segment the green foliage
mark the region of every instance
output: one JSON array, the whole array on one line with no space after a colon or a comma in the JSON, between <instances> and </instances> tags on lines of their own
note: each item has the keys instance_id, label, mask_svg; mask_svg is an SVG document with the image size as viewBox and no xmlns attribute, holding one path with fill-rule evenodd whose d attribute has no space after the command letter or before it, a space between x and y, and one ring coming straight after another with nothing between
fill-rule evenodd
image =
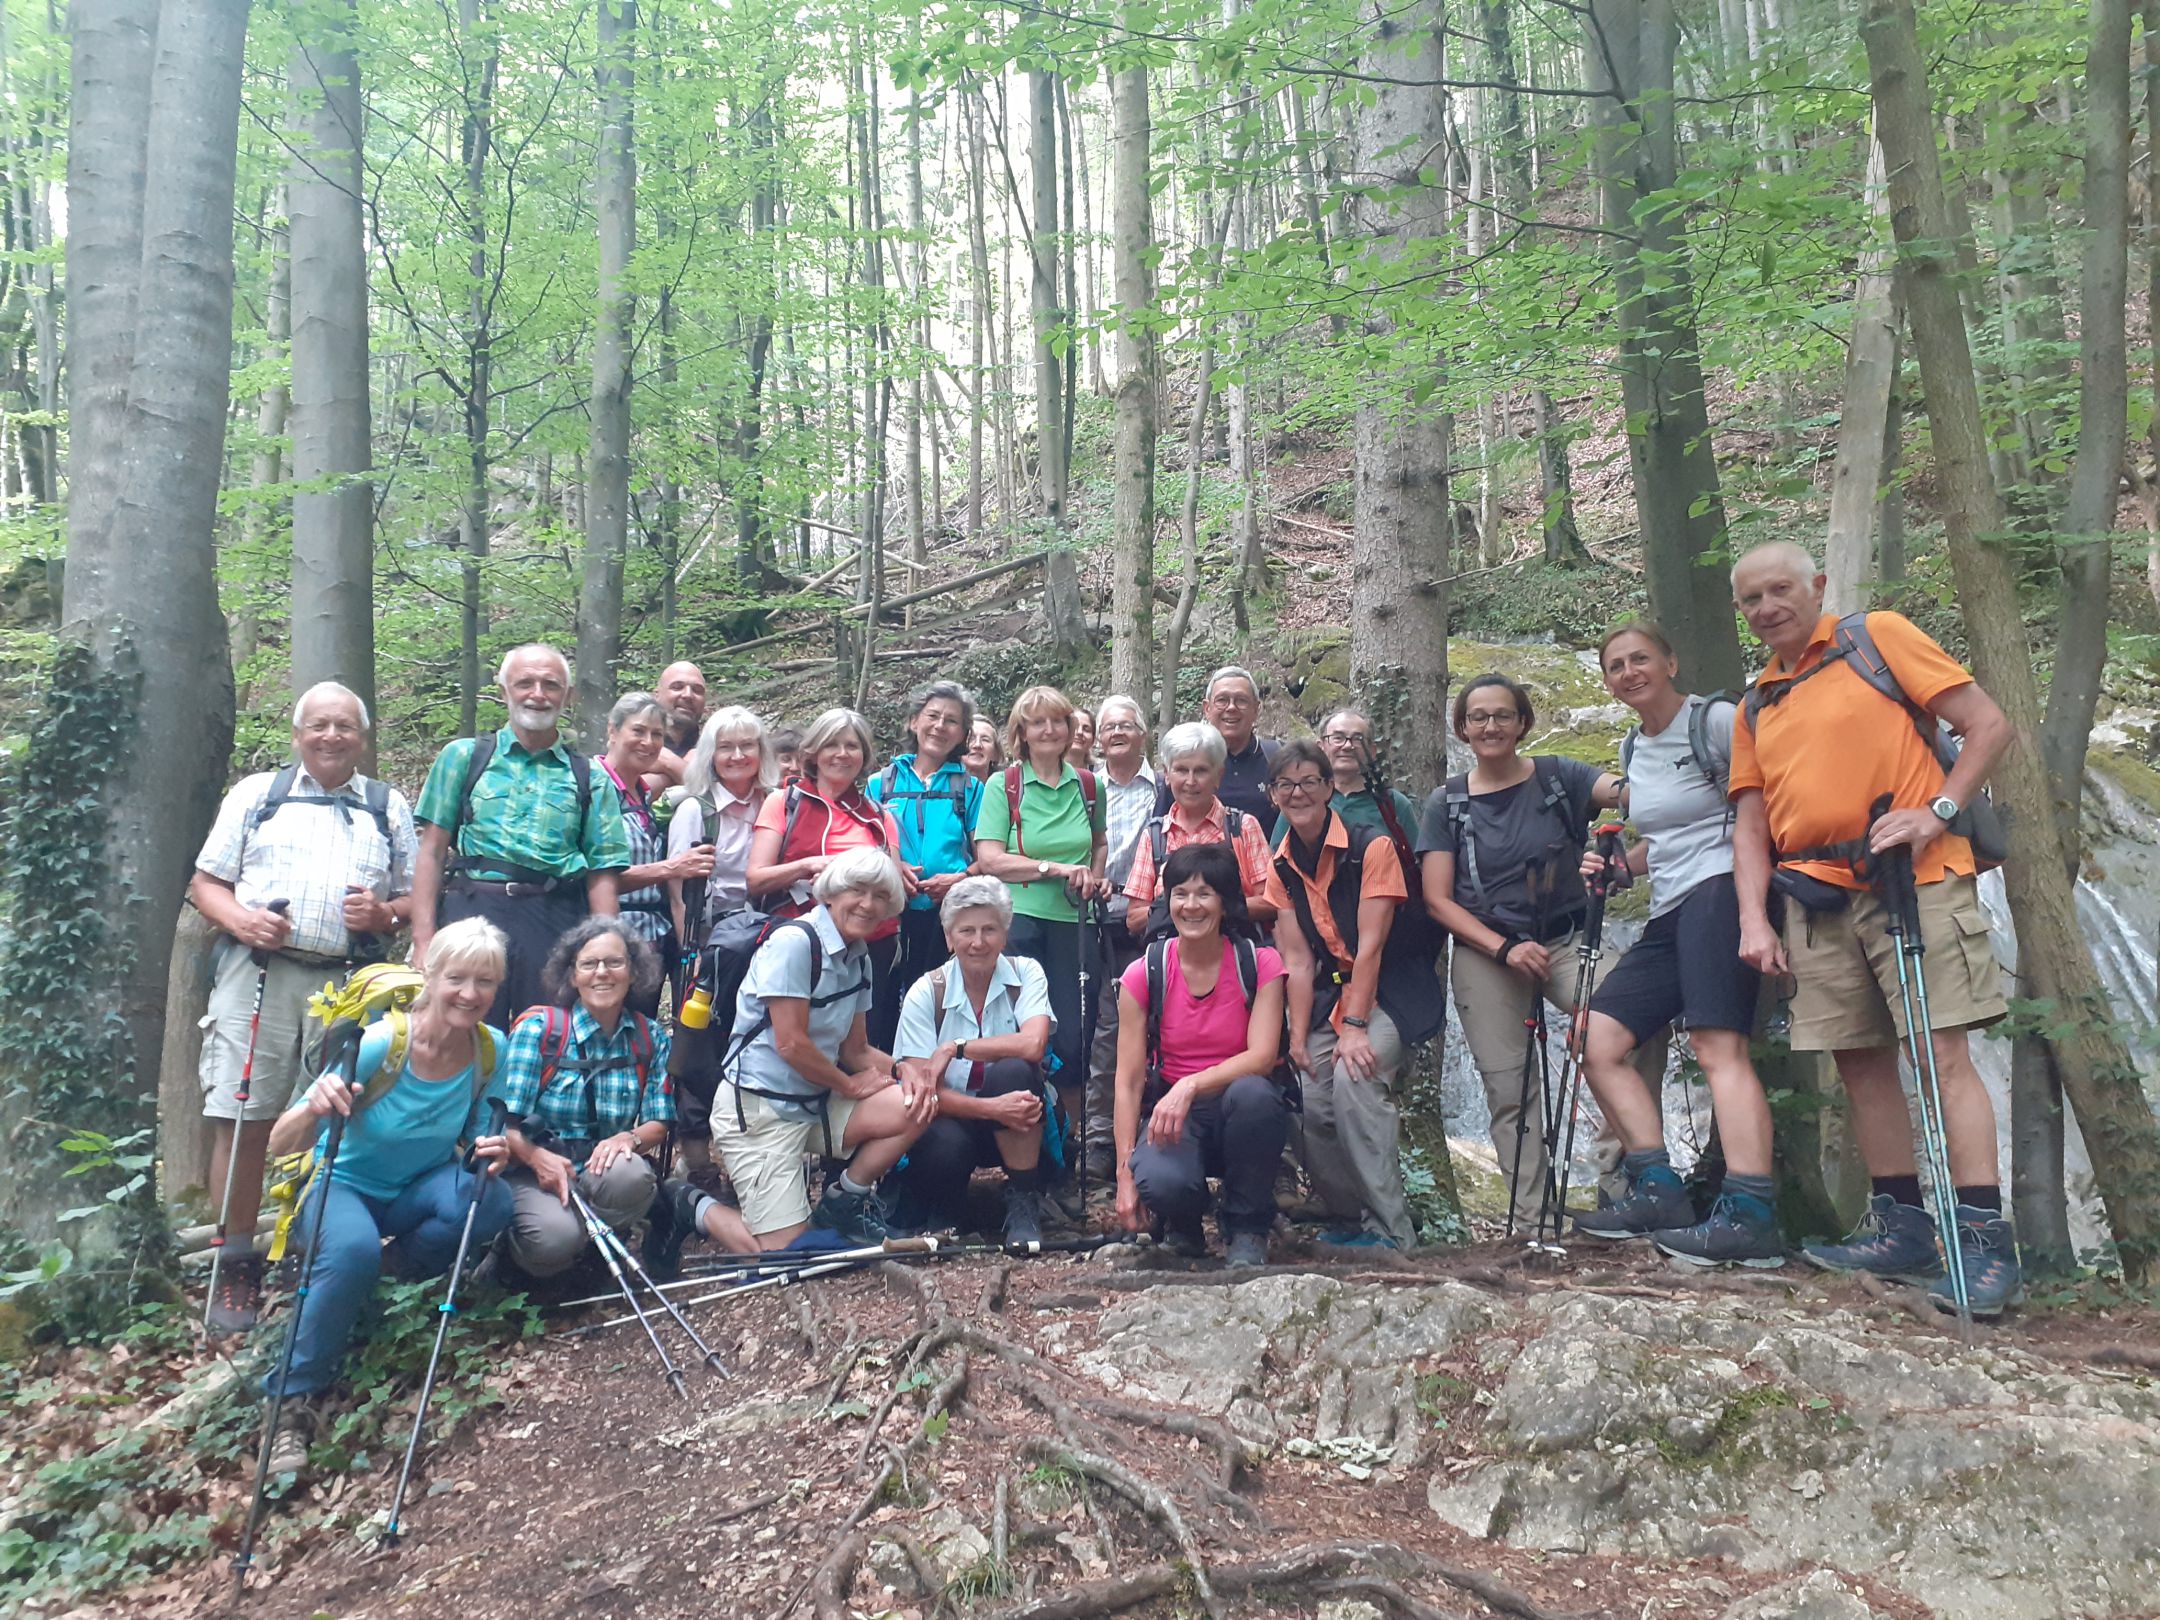
<instances>
[{"instance_id":1,"label":"green foliage","mask_svg":"<svg viewBox=\"0 0 2160 1620\"><path fill-rule=\"evenodd\" d=\"M1647 611L1647 598L1641 575L1612 568L1552 569L1539 562L1468 575L1453 583L1449 602L1451 626L1455 633L1488 638L1548 637L1568 647L1594 646L1607 628L1629 614Z\"/></svg>"}]
</instances>

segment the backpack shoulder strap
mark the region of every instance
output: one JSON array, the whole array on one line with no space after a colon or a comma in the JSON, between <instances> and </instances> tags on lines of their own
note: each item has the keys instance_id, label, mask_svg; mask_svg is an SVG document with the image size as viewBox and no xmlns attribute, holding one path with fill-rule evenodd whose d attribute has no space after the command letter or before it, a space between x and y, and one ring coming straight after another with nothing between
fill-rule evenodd
<instances>
[{"instance_id":1,"label":"backpack shoulder strap","mask_svg":"<svg viewBox=\"0 0 2160 1620\"><path fill-rule=\"evenodd\" d=\"M1085 815L1091 829L1099 829L1099 786L1096 774L1091 768L1077 768L1077 775L1081 784Z\"/></svg>"},{"instance_id":2,"label":"backpack shoulder strap","mask_svg":"<svg viewBox=\"0 0 2160 1620\"><path fill-rule=\"evenodd\" d=\"M1935 720L1906 693L1884 657L1870 627L1870 613L1858 611L1839 618L1834 634L1834 646L1845 658L1854 671L1875 691L1904 707L1927 732L1934 730Z\"/></svg>"},{"instance_id":3,"label":"backpack shoulder strap","mask_svg":"<svg viewBox=\"0 0 2160 1620\"><path fill-rule=\"evenodd\" d=\"M643 1012L633 1012L634 1021L631 1040L631 1050L637 1074L639 1106L642 1110L644 1095L652 1061L656 1051L656 1043L653 1036L651 1020Z\"/></svg>"},{"instance_id":4,"label":"backpack shoulder strap","mask_svg":"<svg viewBox=\"0 0 2160 1620\"><path fill-rule=\"evenodd\" d=\"M1021 830L1021 803L1023 794L1020 765L1012 764L1005 767L1003 773L1003 786L1007 804L1011 847L1011 852L1016 855L1024 854Z\"/></svg>"},{"instance_id":5,"label":"backpack shoulder strap","mask_svg":"<svg viewBox=\"0 0 2160 1620\"><path fill-rule=\"evenodd\" d=\"M544 1021L541 1038L542 1067L538 1091L544 1093L561 1068L570 1040L572 1024L569 1010L551 1005L543 1010Z\"/></svg>"},{"instance_id":6,"label":"backpack shoulder strap","mask_svg":"<svg viewBox=\"0 0 2160 1620\"><path fill-rule=\"evenodd\" d=\"M473 739L460 792L454 813L455 819L449 831L450 841L454 849L458 832L470 817L472 794L496 753L497 735L491 731Z\"/></svg>"},{"instance_id":7,"label":"backpack shoulder strap","mask_svg":"<svg viewBox=\"0 0 2160 1620\"><path fill-rule=\"evenodd\" d=\"M577 786L578 806L578 831L581 838L593 796L591 759L580 751L573 749L569 755L570 767Z\"/></svg>"},{"instance_id":8,"label":"backpack shoulder strap","mask_svg":"<svg viewBox=\"0 0 2160 1620\"><path fill-rule=\"evenodd\" d=\"M496 1076L499 1056L494 1032L484 1021L476 1030L478 1053L472 1090L473 1099L476 1103Z\"/></svg>"},{"instance_id":9,"label":"backpack shoulder strap","mask_svg":"<svg viewBox=\"0 0 2160 1620\"><path fill-rule=\"evenodd\" d=\"M1157 889L1161 888L1163 871L1167 858L1167 839L1164 818L1159 815L1150 818L1146 828L1151 855L1154 864Z\"/></svg>"},{"instance_id":10,"label":"backpack shoulder strap","mask_svg":"<svg viewBox=\"0 0 2160 1620\"><path fill-rule=\"evenodd\" d=\"M1619 745L1620 774L1624 779L1628 777L1636 745L1641 734L1641 726L1633 726L1625 733Z\"/></svg>"},{"instance_id":11,"label":"backpack shoulder strap","mask_svg":"<svg viewBox=\"0 0 2160 1620\"><path fill-rule=\"evenodd\" d=\"M1256 949L1252 941L1241 936L1234 943L1234 951L1238 976L1248 1010L1251 1006L1257 991L1257 964Z\"/></svg>"},{"instance_id":12,"label":"backpack shoulder strap","mask_svg":"<svg viewBox=\"0 0 2160 1620\"><path fill-rule=\"evenodd\" d=\"M791 781L784 790L782 839L780 849L780 857L784 861L798 821L803 794L797 781Z\"/></svg>"},{"instance_id":13,"label":"backpack shoulder strap","mask_svg":"<svg viewBox=\"0 0 2160 1620\"><path fill-rule=\"evenodd\" d=\"M379 778L369 778L363 796L363 808L376 822L379 830L387 843L390 835L389 798L390 792L389 783Z\"/></svg>"},{"instance_id":14,"label":"backpack shoulder strap","mask_svg":"<svg viewBox=\"0 0 2160 1620\"><path fill-rule=\"evenodd\" d=\"M389 1043L381 1063L365 1083L354 1109L355 1115L366 1111L394 1086L403 1071L410 1045L410 1019L405 1009L393 1005L385 1010L384 1020L389 1026Z\"/></svg>"},{"instance_id":15,"label":"backpack shoulder strap","mask_svg":"<svg viewBox=\"0 0 2160 1620\"><path fill-rule=\"evenodd\" d=\"M1166 991L1166 954L1170 941L1158 938L1147 946L1145 956L1148 993L1148 1004L1145 1023L1146 1035L1147 1067L1151 1078L1159 1075L1161 1064L1162 1007Z\"/></svg>"},{"instance_id":16,"label":"backpack shoulder strap","mask_svg":"<svg viewBox=\"0 0 2160 1620\"><path fill-rule=\"evenodd\" d=\"M248 817L243 832L243 842L276 813L291 796L291 790L297 778L298 766L288 762L274 773L262 799Z\"/></svg>"},{"instance_id":17,"label":"backpack shoulder strap","mask_svg":"<svg viewBox=\"0 0 2160 1620\"><path fill-rule=\"evenodd\" d=\"M876 803L887 804L894 796L897 785L897 765L889 761L876 778L880 790Z\"/></svg>"},{"instance_id":18,"label":"backpack shoulder strap","mask_svg":"<svg viewBox=\"0 0 2160 1620\"><path fill-rule=\"evenodd\" d=\"M1557 758L1550 756L1532 756L1534 776L1539 784L1542 807L1565 817L1568 797L1566 783Z\"/></svg>"}]
</instances>

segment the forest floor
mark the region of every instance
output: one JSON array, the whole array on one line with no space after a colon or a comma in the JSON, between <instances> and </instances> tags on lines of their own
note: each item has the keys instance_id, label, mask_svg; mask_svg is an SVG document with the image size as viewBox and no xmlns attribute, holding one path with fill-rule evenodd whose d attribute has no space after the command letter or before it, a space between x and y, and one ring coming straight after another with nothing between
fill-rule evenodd
<instances>
[{"instance_id":1,"label":"forest floor","mask_svg":"<svg viewBox=\"0 0 2160 1620\"><path fill-rule=\"evenodd\" d=\"M1510 1371L1539 1345L1523 1319L1613 1309L1612 1330L1668 1322L1675 1361L1712 1357L1721 1331L1820 1338L1832 1326L1882 1365L2019 1367L2110 1399L2154 1394L2160 1311L2088 1285L2036 1300L1960 1352L1953 1328L1907 1294L1869 1290L1792 1265L1776 1276L1680 1273L1644 1247L1573 1243L1561 1261L1531 1255L1487 1233L1468 1249L1344 1262L1281 1230L1267 1271L1237 1274L1147 1251L898 1264L690 1308L732 1376L715 1378L671 1335L691 1388L678 1403L635 1325L578 1334L600 1311L549 1316L547 1333L507 1348L484 1376L492 1405L426 1452L396 1551L373 1540L396 1470L396 1445L303 1492L273 1513L248 1596L233 1607L228 1569L248 1473L235 1463L214 1484L207 1545L119 1595L37 1614L312 1617L742 1616L749 1620L1202 1613L1192 1571L1209 1569L1225 1616L1309 1615L1321 1600L1369 1600L1383 1616L1873 1616L1892 1620L1996 1612L1925 1604L1896 1581L1841 1562L1836 1581L1854 1608L1802 1609L1782 1600L1820 1559L1555 1551L1467 1533L1441 1516L1441 1491L1524 1447L1504 1431ZM1202 1309L1269 1290L1297 1295L1256 1342L1239 1319L1196 1331L1209 1345L1133 1344L1148 1312ZM116 1392L126 1354L78 1352L54 1381L103 1391L102 1430L156 1427ZM1359 1378L1394 1378L1402 1406L1386 1444L1359 1439ZM1337 1329L1367 1302L1381 1354L1314 1360L1331 1304ZM410 1390L384 1430L402 1439Z\"/></svg>"}]
</instances>

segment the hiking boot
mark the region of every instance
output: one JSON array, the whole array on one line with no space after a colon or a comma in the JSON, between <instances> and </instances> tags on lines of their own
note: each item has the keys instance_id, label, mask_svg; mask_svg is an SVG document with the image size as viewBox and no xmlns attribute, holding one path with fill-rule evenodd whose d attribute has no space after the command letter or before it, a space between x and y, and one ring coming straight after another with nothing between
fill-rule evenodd
<instances>
[{"instance_id":1,"label":"hiking boot","mask_svg":"<svg viewBox=\"0 0 2160 1620\"><path fill-rule=\"evenodd\" d=\"M1340 1249L1380 1249L1392 1252L1399 1251L1399 1244L1384 1234L1361 1229L1335 1229L1318 1233L1313 1241L1329 1248Z\"/></svg>"},{"instance_id":2,"label":"hiking boot","mask_svg":"<svg viewBox=\"0 0 2160 1620\"><path fill-rule=\"evenodd\" d=\"M253 1251L226 1256L219 1264L217 1281L206 1316L206 1332L212 1337L228 1337L247 1333L254 1327L260 1315L263 1293L264 1261Z\"/></svg>"},{"instance_id":3,"label":"hiking boot","mask_svg":"<svg viewBox=\"0 0 2160 1620\"><path fill-rule=\"evenodd\" d=\"M1928 1282L1943 1275L1933 1219L1921 1208L1897 1204L1888 1194L1871 1195L1868 1210L1856 1228L1841 1244L1803 1244L1800 1256L1820 1269L1842 1273L1865 1271L1890 1281Z\"/></svg>"},{"instance_id":4,"label":"hiking boot","mask_svg":"<svg viewBox=\"0 0 2160 1620\"><path fill-rule=\"evenodd\" d=\"M847 1190L836 1175L825 1186L811 1223L815 1227L834 1232L851 1246L867 1247L883 1244L889 1235L884 1206L875 1187L858 1193Z\"/></svg>"},{"instance_id":5,"label":"hiking boot","mask_svg":"<svg viewBox=\"0 0 2160 1620\"><path fill-rule=\"evenodd\" d=\"M710 1136L693 1136L685 1134L678 1136L676 1145L679 1169L686 1178L713 1168L712 1144Z\"/></svg>"},{"instance_id":6,"label":"hiking boot","mask_svg":"<svg viewBox=\"0 0 2160 1620\"><path fill-rule=\"evenodd\" d=\"M1172 1227L1158 1218L1154 1226L1154 1238L1177 1257L1192 1259L1206 1258L1208 1252L1207 1241L1200 1222L1197 1218L1187 1226Z\"/></svg>"},{"instance_id":7,"label":"hiking boot","mask_svg":"<svg viewBox=\"0 0 2160 1620\"><path fill-rule=\"evenodd\" d=\"M1264 1266L1268 1263L1269 1243L1266 1232L1241 1232L1228 1233L1226 1241L1226 1264L1228 1269L1244 1269Z\"/></svg>"},{"instance_id":8,"label":"hiking boot","mask_svg":"<svg viewBox=\"0 0 2160 1620\"><path fill-rule=\"evenodd\" d=\"M1719 1196L1706 1220L1684 1228L1660 1230L1652 1235L1657 1249L1670 1256L1704 1268L1737 1265L1761 1270L1780 1267L1788 1256L1771 1207L1751 1195L1727 1194Z\"/></svg>"},{"instance_id":9,"label":"hiking boot","mask_svg":"<svg viewBox=\"0 0 2160 1620\"><path fill-rule=\"evenodd\" d=\"M1008 1180L1005 1191L1003 1242L1007 1248L1026 1250L1043 1242L1040 1190L1033 1186L1022 1186Z\"/></svg>"},{"instance_id":10,"label":"hiking boot","mask_svg":"<svg viewBox=\"0 0 2160 1620\"><path fill-rule=\"evenodd\" d=\"M287 1397L279 1410L276 1426L269 1439L268 1478L274 1481L281 1476L292 1475L295 1484L305 1483L309 1470L309 1450L317 1424L315 1411L311 1403L301 1397Z\"/></svg>"},{"instance_id":11,"label":"hiking boot","mask_svg":"<svg viewBox=\"0 0 2160 1620\"><path fill-rule=\"evenodd\" d=\"M1670 1170L1653 1168L1644 1172L1624 1198L1606 1208L1576 1215L1574 1226L1577 1235L1615 1242L1646 1237L1653 1233L1693 1225L1696 1217L1678 1175Z\"/></svg>"},{"instance_id":12,"label":"hiking boot","mask_svg":"<svg viewBox=\"0 0 2160 1620\"><path fill-rule=\"evenodd\" d=\"M1071 1178L1044 1188L1042 1197L1038 1202L1038 1216L1047 1214L1054 1221L1067 1226L1084 1226L1087 1218L1086 1204L1081 1195L1077 1179Z\"/></svg>"},{"instance_id":13,"label":"hiking boot","mask_svg":"<svg viewBox=\"0 0 2160 1620\"><path fill-rule=\"evenodd\" d=\"M1975 1319L2000 1316L2006 1307L2023 1304L2025 1296L2013 1229L2000 1213L1959 1204L1956 1211L1968 1305ZM1929 1301L1942 1311L1954 1312L1957 1304L1947 1275L1929 1290Z\"/></svg>"},{"instance_id":14,"label":"hiking boot","mask_svg":"<svg viewBox=\"0 0 2160 1620\"><path fill-rule=\"evenodd\" d=\"M647 1271L657 1280L671 1280L680 1276L682 1249L687 1238L698 1231L694 1207L698 1195L685 1179L671 1178L660 1186L650 1208L647 1229L642 1246L642 1258Z\"/></svg>"},{"instance_id":15,"label":"hiking boot","mask_svg":"<svg viewBox=\"0 0 2160 1620\"><path fill-rule=\"evenodd\" d=\"M1722 1194L1727 1167L1722 1155L1706 1154L1698 1158L1683 1179L1683 1188L1694 1210L1696 1222L1707 1221Z\"/></svg>"}]
</instances>

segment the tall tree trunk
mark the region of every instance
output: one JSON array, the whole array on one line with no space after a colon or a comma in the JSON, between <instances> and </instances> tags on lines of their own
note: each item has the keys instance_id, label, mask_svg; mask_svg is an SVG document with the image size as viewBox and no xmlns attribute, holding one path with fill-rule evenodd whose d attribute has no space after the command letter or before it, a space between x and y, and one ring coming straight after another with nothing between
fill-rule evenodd
<instances>
[{"instance_id":1,"label":"tall tree trunk","mask_svg":"<svg viewBox=\"0 0 2160 1620\"><path fill-rule=\"evenodd\" d=\"M492 300L488 283L489 201L488 174L499 47L480 0L459 0L458 11L462 63L469 87L461 122L461 206L468 245L468 288L464 342L466 366L461 393L465 456L460 532L462 553L461 612L460 731L467 736L477 735L482 671L480 646L485 620L483 568L490 551L489 517L490 435L492 392Z\"/></svg>"},{"instance_id":2,"label":"tall tree trunk","mask_svg":"<svg viewBox=\"0 0 2160 1620\"><path fill-rule=\"evenodd\" d=\"M1064 318L1059 306L1059 203L1055 77L1045 70L1031 70L1028 75L1031 115L1031 269L1030 300L1034 330L1036 431L1040 495L1044 517L1055 526L1063 524L1067 495L1066 438L1062 363L1056 348Z\"/></svg>"},{"instance_id":3,"label":"tall tree trunk","mask_svg":"<svg viewBox=\"0 0 2160 1620\"><path fill-rule=\"evenodd\" d=\"M604 741L606 716L615 699L620 655L629 489L632 294L628 278L635 224L635 159L633 127L635 0L599 0L597 15L601 120L595 194L598 222L598 285L590 395L590 475L577 641L577 705L583 746L596 750Z\"/></svg>"},{"instance_id":4,"label":"tall tree trunk","mask_svg":"<svg viewBox=\"0 0 2160 1620\"><path fill-rule=\"evenodd\" d=\"M250 472L250 497L243 520L243 540L251 550L268 545L268 536L278 528L287 502L271 492L284 481L286 469L283 452L290 410L289 368L266 385L257 404L256 441ZM272 262L265 312L265 348L269 357L278 357L286 348L290 338L290 254L287 227L281 224L272 231L269 246ZM252 592L238 603L232 618L231 647L236 683L236 706L243 712L252 705L252 683L245 678L244 670L260 647L261 612Z\"/></svg>"},{"instance_id":5,"label":"tall tree trunk","mask_svg":"<svg viewBox=\"0 0 2160 1620\"><path fill-rule=\"evenodd\" d=\"M376 705L373 573L373 515L367 254L362 213L362 104L353 0L328 12L298 14L315 27L300 39L292 59L297 153L288 181L291 271L293 497L291 671L296 693L321 680L337 680L357 692L372 713Z\"/></svg>"},{"instance_id":6,"label":"tall tree trunk","mask_svg":"<svg viewBox=\"0 0 2160 1620\"><path fill-rule=\"evenodd\" d=\"M1979 680L2009 718L2014 740L1993 778L2009 829L2010 857L2005 869L2023 966L2036 997L2053 1005L2052 1052L2065 1091L2076 1108L2126 1278L2144 1287L2160 1267L2160 1127L2143 1092L2139 1067L2122 1041L2077 918L2045 770L2031 740L2039 735L2041 703L2020 615L2012 560L1996 542L2005 518L1990 469L1977 387L1954 276L1955 261L1940 250L1958 236L1943 181L1911 0L1866 0L1862 28L1907 293L1910 328L1923 384L1953 579Z\"/></svg>"},{"instance_id":7,"label":"tall tree trunk","mask_svg":"<svg viewBox=\"0 0 2160 1620\"><path fill-rule=\"evenodd\" d=\"M1597 159L1605 225L1614 232L1619 308L1620 367L1635 497L1653 614L1675 640L1684 686L1697 692L1739 686L1743 673L1724 553L1726 529L1692 310L1686 243L1673 193L1677 175L1673 107L1676 26L1671 0L1591 0L1585 49L1598 134Z\"/></svg>"},{"instance_id":8,"label":"tall tree trunk","mask_svg":"<svg viewBox=\"0 0 2160 1620\"><path fill-rule=\"evenodd\" d=\"M746 396L734 431L733 484L737 525L736 547L738 579L753 588L778 582L773 576L771 528L765 513L766 483L762 459L762 416L772 345L780 275L779 223L783 205L782 174L778 159L775 105L785 93L786 78L778 74L758 85L759 99L744 121L754 168L749 203L749 238L754 306L746 318Z\"/></svg>"},{"instance_id":9,"label":"tall tree trunk","mask_svg":"<svg viewBox=\"0 0 2160 1620\"><path fill-rule=\"evenodd\" d=\"M1397 350L1402 337L1391 314L1375 306L1363 323L1374 348L1394 361L1356 410L1352 622L1352 684L1371 713L1375 735L1398 780L1435 782L1446 774L1447 606L1452 506L1449 492L1451 419L1429 399L1438 356ZM1353 134L1356 169L1367 185L1356 217L1370 271L1429 272L1447 234L1443 193L1419 180L1420 157L1447 137L1443 8L1438 0L1423 1L1361 40L1362 70L1388 79L1356 113Z\"/></svg>"},{"instance_id":10,"label":"tall tree trunk","mask_svg":"<svg viewBox=\"0 0 2160 1620\"><path fill-rule=\"evenodd\" d=\"M994 340L989 330L992 295L985 220L985 154L980 125L982 101L978 92L964 93L960 99L965 157L970 283L970 380L975 405L969 414L969 445L966 531L971 539L982 530L985 507L985 426L994 405L986 361L988 352L994 351Z\"/></svg>"},{"instance_id":11,"label":"tall tree trunk","mask_svg":"<svg viewBox=\"0 0 2160 1620\"><path fill-rule=\"evenodd\" d=\"M237 130L248 6L243 0L81 0L75 12L69 159L68 285L76 368L71 403L72 490L64 610L67 633L88 647L101 672L134 688L115 760L95 803L105 831L105 858L94 871L117 973L110 1004L129 1030L128 1075L108 1083L103 1109L40 1090L55 1078L40 1070L19 1074L18 1128L1 1138L0 1213L33 1238L49 1237L66 1184L29 1168L54 1147L21 1127L51 1117L54 1131L87 1124L119 1137L154 1124L173 925L194 856L218 806L233 734L233 684L214 574L216 506L229 400Z\"/></svg>"},{"instance_id":12,"label":"tall tree trunk","mask_svg":"<svg viewBox=\"0 0 2160 1620\"><path fill-rule=\"evenodd\" d=\"M1892 396L1898 367L1899 298L1890 244L1876 237L1862 250L1855 290L1825 554L1826 608L1841 615L1863 606L1862 584L1872 575L1873 544ZM1885 192L1881 147L1872 140L1864 190L1870 224L1883 212Z\"/></svg>"},{"instance_id":13,"label":"tall tree trunk","mask_svg":"<svg viewBox=\"0 0 2160 1620\"><path fill-rule=\"evenodd\" d=\"M910 572L907 589L911 592L927 583L928 540L926 522L924 437L926 428L925 373L934 352L930 343L925 235L925 207L921 137L922 105L919 90L910 90L907 135L909 232L913 241L912 292L918 308L911 322L907 416L905 428L909 559L918 566ZM912 628L915 610L912 604L905 609L907 625Z\"/></svg>"},{"instance_id":14,"label":"tall tree trunk","mask_svg":"<svg viewBox=\"0 0 2160 1620\"><path fill-rule=\"evenodd\" d=\"M1150 259L1154 246L1151 181L1152 126L1147 67L1138 65L1116 69L1111 79L1113 293L1121 318L1116 331L1116 385L1113 435L1115 556L1112 587L1112 689L1147 705L1154 648L1153 624L1157 352L1151 318L1156 298Z\"/></svg>"}]
</instances>

